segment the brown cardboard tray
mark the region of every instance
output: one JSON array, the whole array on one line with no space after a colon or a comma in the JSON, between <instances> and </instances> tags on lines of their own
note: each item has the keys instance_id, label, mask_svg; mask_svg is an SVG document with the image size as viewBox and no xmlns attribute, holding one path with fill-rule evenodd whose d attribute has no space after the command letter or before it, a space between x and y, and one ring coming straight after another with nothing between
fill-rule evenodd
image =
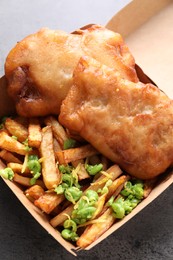
<instances>
[{"instance_id":1,"label":"brown cardboard tray","mask_svg":"<svg viewBox=\"0 0 173 260\"><path fill-rule=\"evenodd\" d=\"M173 99L173 92L171 88L172 80L171 72L173 65L173 50L172 46L173 38L173 31L171 27L173 23L173 1L169 0L159 0L155 1L145 0L134 0L114 16L106 25L108 29L121 33L135 58L137 64L145 71L146 75L139 68L141 80L143 78L148 81L151 78L157 85L161 89ZM47 217L28 200L19 186L5 179L4 181L31 214L49 234L53 236L66 250L75 255L78 249L70 243L64 240L61 236L59 232L50 225ZM144 200L128 215L122 220L117 222L97 240L84 250L88 250L97 245L101 241L106 238L127 222L162 193L167 187L173 183L173 173L170 169L170 171L162 175L159 183L152 191L148 197Z\"/></svg>"}]
</instances>

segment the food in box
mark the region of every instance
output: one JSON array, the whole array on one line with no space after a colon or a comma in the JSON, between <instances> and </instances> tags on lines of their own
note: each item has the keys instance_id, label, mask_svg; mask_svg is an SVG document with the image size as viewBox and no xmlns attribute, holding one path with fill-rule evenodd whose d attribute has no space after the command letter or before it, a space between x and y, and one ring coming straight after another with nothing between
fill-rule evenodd
<instances>
[{"instance_id":1,"label":"food in box","mask_svg":"<svg viewBox=\"0 0 173 260\"><path fill-rule=\"evenodd\" d=\"M128 140L129 128L122 136L123 141L118 140L115 145L123 143L122 149L117 150L120 156L114 157L115 152L109 151L110 144L105 144L109 139L103 137L111 127L98 134L103 124L98 126L97 133L91 128L96 128L95 120L90 121L93 115L101 120L101 108L108 106L105 97L109 98L111 109L104 113L106 123L114 117L119 115L115 113L111 115L113 108L120 113L121 110L126 111L129 89L136 89L136 96L142 87L147 90L143 92L142 101L138 105L147 100L151 93L155 95L155 101L159 108L164 104L169 109L165 110L165 119L169 113L168 126L171 120L171 105L168 107L169 99L153 85L149 84L138 83L138 79L146 83L152 82L134 62L133 58L119 35L106 30L99 26L94 25L77 31L68 38L76 36L77 42L85 31L94 32L102 31L103 35L101 42L108 36L116 35L116 39L120 44L116 51L117 59L113 65L119 72L114 73L111 59L112 54L103 48L107 57L107 61L98 55L97 61L87 57L81 58L79 64L74 66L74 62L68 67L68 76L74 71L74 85L68 90L72 79L62 82L66 87L60 100L67 96L61 108L60 120L67 130L60 125L56 117L49 114L58 112L60 106L56 107L57 103L53 104L54 95L47 92L40 101L39 92L28 91L33 89L33 80L31 76L38 68L36 63L34 68L29 70L27 66L22 64L16 68L15 62L22 62L21 55L16 56L24 47L34 51L34 42L29 37L11 51L6 63L6 75L9 85L10 93L17 105L18 113L29 118L15 117L15 119L7 118L4 124L5 128L1 132L1 158L8 163L8 167L14 170L15 174L9 170L0 172L4 177L8 177L14 181L4 180L7 184L30 212L47 231L68 250L77 249L73 242L77 241L79 247L88 249L95 245L125 223L147 205L172 183L172 171L160 174L169 167L171 159L162 154L160 161L165 161L165 165L161 162L159 170L151 171L151 157L148 158L148 162L141 160L136 170L130 160L128 148L136 142L124 144L124 140ZM66 242L54 227L62 223L66 219L64 235L65 238L72 238L72 243ZM117 104L113 98L111 86L116 86L116 96L121 99L121 105L118 110ZM152 99L146 115L139 120L135 129L139 127L140 122L145 122L148 128L146 119L151 112ZM141 197L143 186L140 181L135 178L146 179L147 170L151 179L144 182L144 196ZM43 81L48 79L53 81L54 69L50 72L45 73L45 78L40 77ZM134 1L121 12L132 10L139 1ZM77 240L76 225L82 233L84 227L86 227L81 239ZM38 33L51 38L53 31L42 31ZM73 61L77 62L81 53L75 49ZM114 30L115 18L107 26ZM6 79L2 78L2 86L6 86ZM122 207L127 197L126 210ZM68 117L73 109L74 118ZM88 217L80 217L79 211ZM171 143L168 143L168 153L171 148ZM62 78L62 64L59 70ZM20 93L21 85L26 87ZM35 118L31 116L45 116L41 118ZM87 51L96 46L90 45ZM80 108L86 103L85 110ZM118 162L119 166L112 163L112 161ZM42 86L38 78L38 87ZM129 199L133 199L133 203L129 204ZM96 113L92 106L98 108ZM158 121L154 120L156 129ZM159 6L163 8L163 0ZM98 45L93 53L97 53ZM41 166L42 164L42 176L40 176ZM63 37L68 37L62 31ZM42 63L44 73L44 59ZM106 62L110 62L107 69ZM47 89L51 92L47 82ZM107 85L107 92L103 87ZM148 5L148 0L143 2ZM16 156L15 151L21 156ZM29 46L26 45L29 38ZM165 134L171 134L171 130ZM64 230L60 226L59 231ZM81 124L86 125L83 129ZM70 163L69 168L65 165ZM101 94L98 99L99 90ZM111 138L112 134L107 133ZM152 78L155 83L156 78ZM1 167L5 167L2 162ZM85 193L81 191L85 188ZM46 213L42 213L39 208ZM82 90L79 94L78 89ZM116 203L112 202L115 198ZM153 5L153 14L155 9ZM20 96L16 98L19 92ZM91 102L92 98L95 103ZM160 115L160 119L164 123Z\"/></svg>"}]
</instances>

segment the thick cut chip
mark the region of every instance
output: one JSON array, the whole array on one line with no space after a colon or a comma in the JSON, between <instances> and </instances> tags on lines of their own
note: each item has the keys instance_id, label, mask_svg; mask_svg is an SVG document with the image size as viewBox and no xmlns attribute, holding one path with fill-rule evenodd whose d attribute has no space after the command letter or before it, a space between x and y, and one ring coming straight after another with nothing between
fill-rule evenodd
<instances>
[{"instance_id":1,"label":"thick cut chip","mask_svg":"<svg viewBox=\"0 0 173 260\"><path fill-rule=\"evenodd\" d=\"M12 136L16 137L18 141L23 142L27 139L28 135L28 131L27 127L23 125L20 121L21 120L14 120L10 118L7 118L5 121L5 127Z\"/></svg>"},{"instance_id":2,"label":"thick cut chip","mask_svg":"<svg viewBox=\"0 0 173 260\"><path fill-rule=\"evenodd\" d=\"M52 189L58 185L59 184L61 180L61 176L57 167L56 166L54 151L53 146L53 136L52 131L50 126L47 126L42 129L42 141L40 147L40 152L42 159L43 157L42 166L42 170L43 180L45 184L48 189Z\"/></svg>"},{"instance_id":3,"label":"thick cut chip","mask_svg":"<svg viewBox=\"0 0 173 260\"><path fill-rule=\"evenodd\" d=\"M21 155L26 155L28 152L25 145L19 142L15 139L7 134L5 131L1 131L0 134L0 148L3 149L8 150L6 151L14 152Z\"/></svg>"},{"instance_id":4,"label":"thick cut chip","mask_svg":"<svg viewBox=\"0 0 173 260\"><path fill-rule=\"evenodd\" d=\"M29 120L29 124L28 131L29 132L28 139L28 144L30 147L34 147L39 148L41 143L42 138L41 131L41 127L38 119L36 118L32 118Z\"/></svg>"}]
</instances>

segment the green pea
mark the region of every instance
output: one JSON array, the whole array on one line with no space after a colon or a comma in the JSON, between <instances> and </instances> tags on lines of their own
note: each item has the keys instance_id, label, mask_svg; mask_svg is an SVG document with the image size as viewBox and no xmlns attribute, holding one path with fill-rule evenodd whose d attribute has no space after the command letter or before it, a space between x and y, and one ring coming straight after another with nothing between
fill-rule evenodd
<instances>
[{"instance_id":1,"label":"green pea","mask_svg":"<svg viewBox=\"0 0 173 260\"><path fill-rule=\"evenodd\" d=\"M29 152L30 151L32 150L31 146L30 148L28 144L28 139L27 139L23 142L22 142L25 146L25 150Z\"/></svg>"},{"instance_id":2,"label":"green pea","mask_svg":"<svg viewBox=\"0 0 173 260\"><path fill-rule=\"evenodd\" d=\"M134 196L138 199L142 199L144 194L144 191L142 186L140 185L142 184L135 184L133 187L133 192Z\"/></svg>"},{"instance_id":3,"label":"green pea","mask_svg":"<svg viewBox=\"0 0 173 260\"><path fill-rule=\"evenodd\" d=\"M101 164L92 165L88 165L88 163L85 168L86 168L87 172L91 175L95 175L101 171L103 167L103 164L99 163Z\"/></svg>"},{"instance_id":4,"label":"green pea","mask_svg":"<svg viewBox=\"0 0 173 260\"><path fill-rule=\"evenodd\" d=\"M65 182L70 188L73 184L73 179L71 175L70 174L66 174L66 173L62 175L62 181Z\"/></svg>"},{"instance_id":5,"label":"green pea","mask_svg":"<svg viewBox=\"0 0 173 260\"><path fill-rule=\"evenodd\" d=\"M81 217L80 218L90 219L92 217L96 210L96 208L92 206L87 206L89 207L86 207L77 211L77 215Z\"/></svg>"},{"instance_id":6,"label":"green pea","mask_svg":"<svg viewBox=\"0 0 173 260\"><path fill-rule=\"evenodd\" d=\"M6 179L13 180L14 174L13 170L12 169L7 167L7 168L0 170L0 176L1 176Z\"/></svg>"},{"instance_id":7,"label":"green pea","mask_svg":"<svg viewBox=\"0 0 173 260\"><path fill-rule=\"evenodd\" d=\"M70 174L72 170L72 167L68 165L61 165L60 164L59 169L61 172L61 173L65 173L63 174L67 173Z\"/></svg>"},{"instance_id":8,"label":"green pea","mask_svg":"<svg viewBox=\"0 0 173 260\"><path fill-rule=\"evenodd\" d=\"M87 206L88 204L88 203L85 199L84 200L82 196L79 201L77 203L77 210L81 209Z\"/></svg>"},{"instance_id":9,"label":"green pea","mask_svg":"<svg viewBox=\"0 0 173 260\"><path fill-rule=\"evenodd\" d=\"M27 165L30 170L35 174L41 171L41 165L38 160L34 159L32 159L28 161Z\"/></svg>"},{"instance_id":10,"label":"green pea","mask_svg":"<svg viewBox=\"0 0 173 260\"><path fill-rule=\"evenodd\" d=\"M112 208L114 212L116 218L121 219L125 216L125 210L123 206L124 205L122 205L119 203L114 202L112 205Z\"/></svg>"},{"instance_id":11,"label":"green pea","mask_svg":"<svg viewBox=\"0 0 173 260\"><path fill-rule=\"evenodd\" d=\"M77 187L72 186L72 187L67 188L64 193L65 196L67 200L72 201L70 202L74 203L78 200L79 200L82 195L82 191L77 188Z\"/></svg>"},{"instance_id":12,"label":"green pea","mask_svg":"<svg viewBox=\"0 0 173 260\"><path fill-rule=\"evenodd\" d=\"M71 240L71 230L69 229L63 229L61 233L62 237L67 240Z\"/></svg>"},{"instance_id":13,"label":"green pea","mask_svg":"<svg viewBox=\"0 0 173 260\"><path fill-rule=\"evenodd\" d=\"M64 189L62 185L57 185L59 186L55 187L54 191L58 194L63 194L64 193Z\"/></svg>"},{"instance_id":14,"label":"green pea","mask_svg":"<svg viewBox=\"0 0 173 260\"><path fill-rule=\"evenodd\" d=\"M76 242L78 239L79 238L77 234L69 229L66 229L62 230L61 234L64 239L69 240Z\"/></svg>"},{"instance_id":15,"label":"green pea","mask_svg":"<svg viewBox=\"0 0 173 260\"><path fill-rule=\"evenodd\" d=\"M33 185L35 185L36 181L36 179L34 177L30 179L30 183L31 187Z\"/></svg>"},{"instance_id":16,"label":"green pea","mask_svg":"<svg viewBox=\"0 0 173 260\"><path fill-rule=\"evenodd\" d=\"M126 200L125 199L124 203L123 207L124 205L125 214L129 214L132 210L133 208L130 200Z\"/></svg>"},{"instance_id":17,"label":"green pea","mask_svg":"<svg viewBox=\"0 0 173 260\"><path fill-rule=\"evenodd\" d=\"M33 154L34 155L29 155L28 157L28 161L34 160L38 160L38 156Z\"/></svg>"},{"instance_id":18,"label":"green pea","mask_svg":"<svg viewBox=\"0 0 173 260\"><path fill-rule=\"evenodd\" d=\"M64 225L63 225L65 229L70 229L74 232L78 231L77 230L77 226L75 222L76 221L70 220L72 219L67 219L66 221L65 219Z\"/></svg>"},{"instance_id":19,"label":"green pea","mask_svg":"<svg viewBox=\"0 0 173 260\"><path fill-rule=\"evenodd\" d=\"M70 139L66 139L64 142L63 146L64 150L67 149L74 148L76 145L76 140L69 138Z\"/></svg>"},{"instance_id":20,"label":"green pea","mask_svg":"<svg viewBox=\"0 0 173 260\"><path fill-rule=\"evenodd\" d=\"M93 190L87 190L85 195L86 195L90 202L94 202L95 203L98 199L99 197L97 192Z\"/></svg>"},{"instance_id":21,"label":"green pea","mask_svg":"<svg viewBox=\"0 0 173 260\"><path fill-rule=\"evenodd\" d=\"M135 198L134 198L130 200L131 206L133 208L137 206L137 204L141 201L139 199Z\"/></svg>"},{"instance_id":22,"label":"green pea","mask_svg":"<svg viewBox=\"0 0 173 260\"><path fill-rule=\"evenodd\" d=\"M121 193L123 196L128 197L132 192L132 183L129 181L127 181L124 186L124 188L121 192Z\"/></svg>"}]
</instances>

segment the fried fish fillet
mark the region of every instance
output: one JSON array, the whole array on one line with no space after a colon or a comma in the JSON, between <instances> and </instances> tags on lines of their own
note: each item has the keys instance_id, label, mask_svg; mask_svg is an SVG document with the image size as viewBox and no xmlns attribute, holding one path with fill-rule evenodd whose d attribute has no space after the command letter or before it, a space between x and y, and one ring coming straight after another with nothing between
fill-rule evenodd
<instances>
[{"instance_id":1,"label":"fried fish fillet","mask_svg":"<svg viewBox=\"0 0 173 260\"><path fill-rule=\"evenodd\" d=\"M42 29L38 32L27 37L18 43L11 51L7 57L5 64L5 74L8 81L8 92L15 102L18 114L25 116L43 116L49 114L58 114L62 100L66 97L68 91L72 84L72 78L73 72L81 56L86 55L90 56L102 63L119 71L122 77L137 82L138 80L135 69L135 61L124 42L120 34L111 31L99 25L93 25L88 28L79 30L72 34L56 30Z\"/></svg>"},{"instance_id":2,"label":"fried fish fillet","mask_svg":"<svg viewBox=\"0 0 173 260\"><path fill-rule=\"evenodd\" d=\"M59 119L62 124L69 129L79 134L94 146L96 149L109 158L130 174L138 178L145 179L150 179L164 172L173 162L173 101L168 98L165 94L152 84L135 83L121 78L120 74L112 69L88 57L83 57L80 61L74 73L74 84L71 88L62 104Z\"/></svg>"}]
</instances>

